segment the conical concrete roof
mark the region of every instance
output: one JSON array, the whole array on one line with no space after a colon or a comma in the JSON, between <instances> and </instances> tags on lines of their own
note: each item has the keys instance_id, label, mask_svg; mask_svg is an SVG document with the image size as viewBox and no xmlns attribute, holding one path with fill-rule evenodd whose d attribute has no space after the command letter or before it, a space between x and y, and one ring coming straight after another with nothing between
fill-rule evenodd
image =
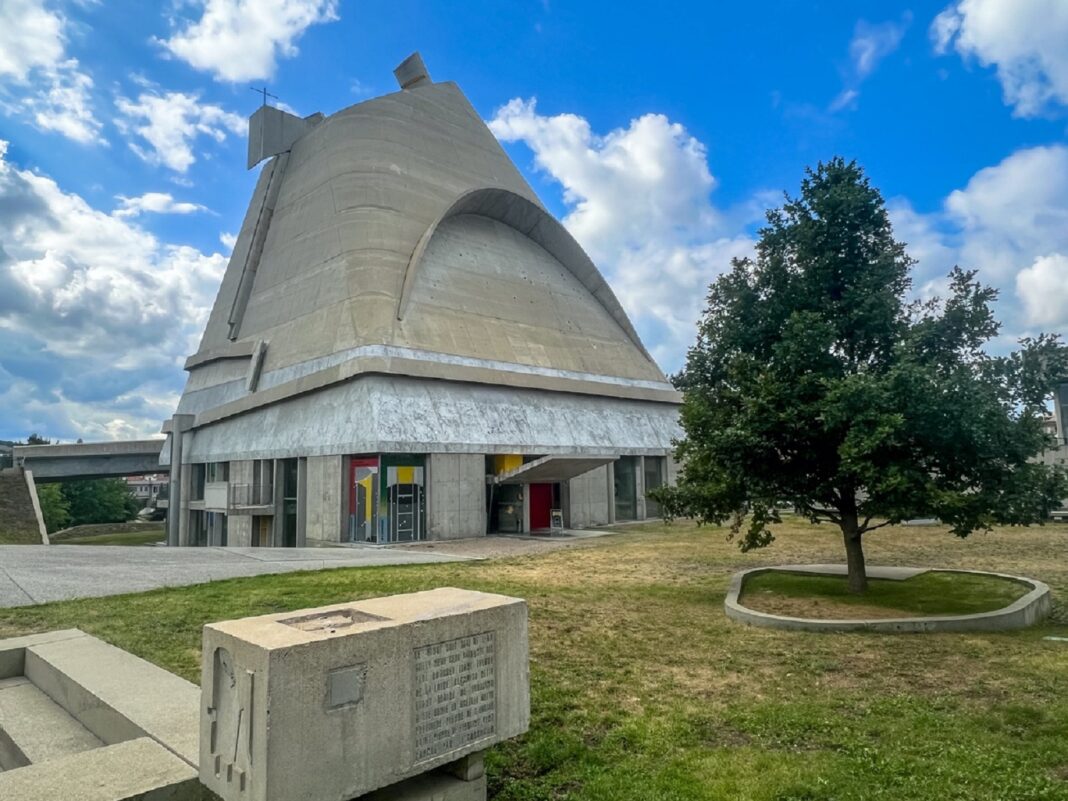
<instances>
[{"instance_id":1,"label":"conical concrete roof","mask_svg":"<svg viewBox=\"0 0 1068 801\"><path fill-rule=\"evenodd\" d=\"M178 412L197 415L199 425L366 374L389 374L671 403L679 399L644 347L607 283L577 243L547 211L457 86L423 79L406 89L352 106L329 117L295 118L276 109L263 108L253 119L250 160L272 155L262 171L197 353L186 362L189 378Z\"/></svg>"}]
</instances>

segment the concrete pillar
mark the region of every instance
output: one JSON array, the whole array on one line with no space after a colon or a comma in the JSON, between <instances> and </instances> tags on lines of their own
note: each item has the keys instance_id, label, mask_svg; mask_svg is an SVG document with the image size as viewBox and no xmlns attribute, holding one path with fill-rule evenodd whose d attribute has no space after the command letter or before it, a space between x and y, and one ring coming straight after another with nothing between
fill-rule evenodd
<instances>
[{"instance_id":1,"label":"concrete pillar","mask_svg":"<svg viewBox=\"0 0 1068 801\"><path fill-rule=\"evenodd\" d=\"M167 545L173 547L178 547L180 540L180 522L183 515L182 506L182 478L184 433L193 427L194 415L177 414L171 418L170 480L167 521Z\"/></svg>"},{"instance_id":2,"label":"concrete pillar","mask_svg":"<svg viewBox=\"0 0 1068 801\"><path fill-rule=\"evenodd\" d=\"M307 540L307 485L308 461L306 457L297 459L297 486L296 519L296 547L305 547Z\"/></svg>"},{"instance_id":3,"label":"concrete pillar","mask_svg":"<svg viewBox=\"0 0 1068 801\"><path fill-rule=\"evenodd\" d=\"M281 459L275 459L273 465L274 509L270 546L275 547L281 547L284 543L284 473Z\"/></svg>"},{"instance_id":4,"label":"concrete pillar","mask_svg":"<svg viewBox=\"0 0 1068 801\"><path fill-rule=\"evenodd\" d=\"M529 534L531 530L530 517L530 485L526 483L522 484L523 506L523 510L522 533Z\"/></svg>"}]
</instances>

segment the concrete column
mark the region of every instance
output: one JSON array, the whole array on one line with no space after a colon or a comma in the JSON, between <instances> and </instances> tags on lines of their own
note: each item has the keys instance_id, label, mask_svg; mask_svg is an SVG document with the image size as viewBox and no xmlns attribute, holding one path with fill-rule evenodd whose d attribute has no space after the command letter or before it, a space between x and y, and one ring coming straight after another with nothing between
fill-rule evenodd
<instances>
[{"instance_id":1,"label":"concrete column","mask_svg":"<svg viewBox=\"0 0 1068 801\"><path fill-rule=\"evenodd\" d=\"M193 427L194 415L177 414L172 417L171 424L170 472L168 509L167 518L167 545L173 547L178 547L180 540L180 522L183 515L182 504L182 483L183 449L184 433Z\"/></svg>"},{"instance_id":2,"label":"concrete column","mask_svg":"<svg viewBox=\"0 0 1068 801\"><path fill-rule=\"evenodd\" d=\"M270 545L274 547L281 547L284 542L284 503L283 499L284 493L284 475L281 458L273 461L274 512Z\"/></svg>"},{"instance_id":3,"label":"concrete column","mask_svg":"<svg viewBox=\"0 0 1068 801\"><path fill-rule=\"evenodd\" d=\"M531 529L530 516L530 485L526 483L522 485L523 503L523 510L522 533L530 534Z\"/></svg>"},{"instance_id":4,"label":"concrete column","mask_svg":"<svg viewBox=\"0 0 1068 801\"><path fill-rule=\"evenodd\" d=\"M297 459L297 486L296 519L296 547L305 547L307 540L307 485L308 461L305 456Z\"/></svg>"}]
</instances>

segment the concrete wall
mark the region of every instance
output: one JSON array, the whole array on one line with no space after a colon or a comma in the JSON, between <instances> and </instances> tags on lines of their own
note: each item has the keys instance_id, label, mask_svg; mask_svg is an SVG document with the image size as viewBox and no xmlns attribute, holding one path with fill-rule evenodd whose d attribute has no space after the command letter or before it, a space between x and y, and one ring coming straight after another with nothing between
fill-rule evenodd
<instances>
[{"instance_id":1,"label":"concrete wall","mask_svg":"<svg viewBox=\"0 0 1068 801\"><path fill-rule=\"evenodd\" d=\"M571 480L568 484L570 511L569 520L565 522L569 527L576 528L608 524L611 520L611 488L609 470L610 465L606 465L586 473Z\"/></svg>"},{"instance_id":2,"label":"concrete wall","mask_svg":"<svg viewBox=\"0 0 1068 801\"><path fill-rule=\"evenodd\" d=\"M228 514L227 531L228 545L238 547L251 547L252 527L252 516L248 514ZM229 477L231 484L253 484L253 460L236 460L229 463Z\"/></svg>"},{"instance_id":3,"label":"concrete wall","mask_svg":"<svg viewBox=\"0 0 1068 801\"><path fill-rule=\"evenodd\" d=\"M451 454L438 453L427 456L427 477L428 487L426 515L427 539L455 539L469 537L484 536L486 532L485 509L486 500L485 469L485 458L479 454Z\"/></svg>"},{"instance_id":4,"label":"concrete wall","mask_svg":"<svg viewBox=\"0 0 1068 801\"><path fill-rule=\"evenodd\" d=\"M308 544L340 542L344 526L344 458L340 455L308 457L306 471L306 511L305 530Z\"/></svg>"}]
</instances>

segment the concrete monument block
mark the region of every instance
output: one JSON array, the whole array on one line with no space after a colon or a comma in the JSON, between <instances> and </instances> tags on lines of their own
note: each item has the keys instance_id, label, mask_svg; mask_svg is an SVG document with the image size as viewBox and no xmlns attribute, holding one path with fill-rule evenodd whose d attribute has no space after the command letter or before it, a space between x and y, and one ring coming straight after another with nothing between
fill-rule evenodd
<instances>
[{"instance_id":1,"label":"concrete monument block","mask_svg":"<svg viewBox=\"0 0 1068 801\"><path fill-rule=\"evenodd\" d=\"M227 801L345 801L453 763L526 730L529 724L529 678L526 603L520 599L450 588L211 624L204 628L200 746L200 780ZM468 781L455 798L475 798L485 779L468 765L466 777L449 776L450 781Z\"/></svg>"}]
</instances>

